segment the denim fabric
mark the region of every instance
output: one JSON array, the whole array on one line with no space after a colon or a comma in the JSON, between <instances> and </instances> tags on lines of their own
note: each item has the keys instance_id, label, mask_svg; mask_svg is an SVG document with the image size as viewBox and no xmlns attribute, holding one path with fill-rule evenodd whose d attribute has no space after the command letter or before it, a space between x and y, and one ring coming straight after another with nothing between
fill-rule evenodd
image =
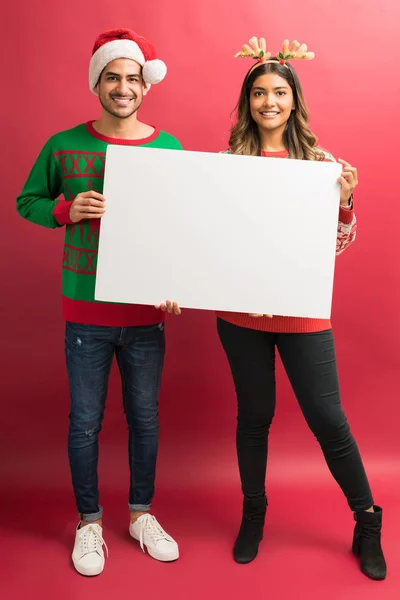
<instances>
[{"instance_id":1,"label":"denim fabric","mask_svg":"<svg viewBox=\"0 0 400 600\"><path fill-rule=\"evenodd\" d=\"M99 504L98 473L99 437L105 408L108 383L112 362L115 355L120 370L122 385L123 405L128 425L129 435L128 445L130 476L129 506L131 510L148 510L153 497L159 434L158 401L165 350L164 324L123 328L86 325L66 322L65 350L71 397L68 451L72 480L78 512L85 521L93 521L101 518L102 508Z\"/></svg>"}]
</instances>

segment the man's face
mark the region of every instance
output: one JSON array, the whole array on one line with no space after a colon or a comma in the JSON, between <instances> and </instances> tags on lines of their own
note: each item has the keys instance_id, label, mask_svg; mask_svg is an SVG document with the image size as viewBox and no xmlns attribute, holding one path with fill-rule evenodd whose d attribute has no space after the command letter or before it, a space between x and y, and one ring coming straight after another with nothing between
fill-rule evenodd
<instances>
[{"instance_id":1,"label":"man's face","mask_svg":"<svg viewBox=\"0 0 400 600\"><path fill-rule=\"evenodd\" d=\"M114 60L107 65L101 74L99 81L96 88L100 102L104 110L115 117L122 119L128 118L138 110L147 91L142 76L142 68L138 63L129 59L122 58Z\"/></svg>"}]
</instances>

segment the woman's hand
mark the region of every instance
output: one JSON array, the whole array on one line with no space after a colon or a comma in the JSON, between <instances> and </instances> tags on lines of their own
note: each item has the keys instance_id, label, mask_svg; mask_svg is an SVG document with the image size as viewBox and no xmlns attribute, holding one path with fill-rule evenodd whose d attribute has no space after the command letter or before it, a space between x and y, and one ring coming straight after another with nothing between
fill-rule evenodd
<instances>
[{"instance_id":1,"label":"woman's hand","mask_svg":"<svg viewBox=\"0 0 400 600\"><path fill-rule=\"evenodd\" d=\"M168 300L167 300L165 304L161 304L154 307L157 309L159 309L163 311L163 312L167 312L171 314L179 315L181 314L181 310L176 302L172 302Z\"/></svg>"},{"instance_id":2,"label":"woman's hand","mask_svg":"<svg viewBox=\"0 0 400 600\"><path fill-rule=\"evenodd\" d=\"M355 188L358 184L358 178L357 169L353 167L348 163L340 158L338 162L342 164L343 168L342 173L338 180L341 185L340 200L340 204L345 207L349 206L349 202Z\"/></svg>"}]
</instances>

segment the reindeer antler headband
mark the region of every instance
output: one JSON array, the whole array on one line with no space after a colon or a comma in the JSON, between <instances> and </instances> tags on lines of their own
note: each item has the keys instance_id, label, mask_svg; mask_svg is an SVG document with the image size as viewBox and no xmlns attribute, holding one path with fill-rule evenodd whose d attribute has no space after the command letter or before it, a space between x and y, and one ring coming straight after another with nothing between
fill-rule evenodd
<instances>
[{"instance_id":1,"label":"reindeer antler headband","mask_svg":"<svg viewBox=\"0 0 400 600\"><path fill-rule=\"evenodd\" d=\"M286 66L287 61L293 59L312 60L316 55L312 52L308 52L307 46L305 43L301 44L295 40L290 45L289 40L284 40L281 51L277 54L277 58L271 59L271 52L267 51L265 38L252 37L249 41L249 45L246 44L242 46L241 50L235 54L234 58L251 58L261 63L268 63L273 62L282 64Z\"/></svg>"}]
</instances>

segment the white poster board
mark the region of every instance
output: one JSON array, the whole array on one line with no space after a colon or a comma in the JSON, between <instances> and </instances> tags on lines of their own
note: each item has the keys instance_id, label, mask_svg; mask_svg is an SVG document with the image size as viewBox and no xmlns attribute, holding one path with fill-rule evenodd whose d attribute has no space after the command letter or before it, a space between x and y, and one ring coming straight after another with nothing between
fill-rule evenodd
<instances>
[{"instance_id":1,"label":"white poster board","mask_svg":"<svg viewBox=\"0 0 400 600\"><path fill-rule=\"evenodd\" d=\"M96 300L151 305L170 300L178 302L181 307L318 318L329 318L331 310L340 187L337 182L342 166L336 163L245 156L112 145L107 148L104 190L108 205L101 224L95 296Z\"/></svg>"}]
</instances>

